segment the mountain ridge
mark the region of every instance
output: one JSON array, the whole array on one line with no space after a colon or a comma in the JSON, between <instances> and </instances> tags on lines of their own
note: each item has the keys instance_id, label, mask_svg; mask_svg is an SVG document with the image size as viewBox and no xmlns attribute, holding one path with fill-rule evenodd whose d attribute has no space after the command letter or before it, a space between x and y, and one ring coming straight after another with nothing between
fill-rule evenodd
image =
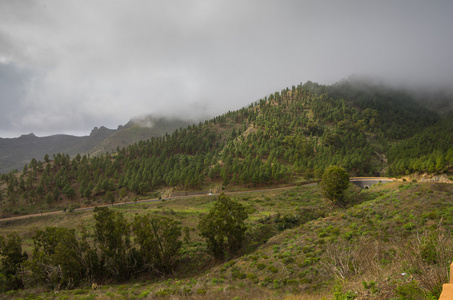
<instances>
[{"instance_id":1,"label":"mountain ridge","mask_svg":"<svg viewBox=\"0 0 453 300\"><path fill-rule=\"evenodd\" d=\"M117 129L110 129L104 126L94 127L88 136L77 136L65 134L57 134L48 136L38 137L34 133L24 134L16 138L0 138L0 173L6 173L15 169L20 170L34 158L41 161L45 154L52 155L60 153L65 153L71 156L87 154L94 155L106 152L112 152L118 147L122 148L139 141L169 133L192 122L174 118L167 118L160 116L149 115L141 118L148 121L148 123L152 122L153 126L143 126L132 119L125 125L119 125Z\"/></svg>"}]
</instances>

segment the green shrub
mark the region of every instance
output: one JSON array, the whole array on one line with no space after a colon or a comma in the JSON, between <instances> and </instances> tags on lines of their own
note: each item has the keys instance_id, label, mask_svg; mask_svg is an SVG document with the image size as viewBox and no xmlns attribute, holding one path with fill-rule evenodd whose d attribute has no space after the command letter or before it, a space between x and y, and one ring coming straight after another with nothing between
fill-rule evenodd
<instances>
[{"instance_id":1,"label":"green shrub","mask_svg":"<svg viewBox=\"0 0 453 300\"><path fill-rule=\"evenodd\" d=\"M271 284L272 280L270 277L265 277L264 280L259 284L263 287L266 287L270 282Z\"/></svg>"},{"instance_id":2,"label":"green shrub","mask_svg":"<svg viewBox=\"0 0 453 300\"><path fill-rule=\"evenodd\" d=\"M230 261L226 263L225 263L223 267L226 268L228 268L232 266L236 263L234 260L232 260Z\"/></svg>"},{"instance_id":3,"label":"green shrub","mask_svg":"<svg viewBox=\"0 0 453 300\"><path fill-rule=\"evenodd\" d=\"M343 239L348 240L348 241L351 240L354 235L354 232L352 231L348 231L350 232L346 232L342 235Z\"/></svg>"},{"instance_id":4,"label":"green shrub","mask_svg":"<svg viewBox=\"0 0 453 300\"><path fill-rule=\"evenodd\" d=\"M142 292L139 296L140 299L146 298L150 292L149 290L147 291Z\"/></svg>"},{"instance_id":5,"label":"green shrub","mask_svg":"<svg viewBox=\"0 0 453 300\"><path fill-rule=\"evenodd\" d=\"M273 273L277 273L278 271L278 269L274 266L269 266L267 269L271 272Z\"/></svg>"},{"instance_id":6,"label":"green shrub","mask_svg":"<svg viewBox=\"0 0 453 300\"><path fill-rule=\"evenodd\" d=\"M302 249L302 252L306 254L312 252L313 252L313 246L307 245L308 246L304 246Z\"/></svg>"},{"instance_id":7,"label":"green shrub","mask_svg":"<svg viewBox=\"0 0 453 300\"><path fill-rule=\"evenodd\" d=\"M318 236L319 238L323 238L328 236L328 233L326 231L322 230L318 232Z\"/></svg>"},{"instance_id":8,"label":"green shrub","mask_svg":"<svg viewBox=\"0 0 453 300\"><path fill-rule=\"evenodd\" d=\"M212 278L211 283L217 285L215 284L220 284L224 282L224 279L218 278L214 278L216 277Z\"/></svg>"},{"instance_id":9,"label":"green shrub","mask_svg":"<svg viewBox=\"0 0 453 300\"><path fill-rule=\"evenodd\" d=\"M242 279L246 278L246 274L242 272L240 268L238 267L234 267L231 272L232 278L235 279Z\"/></svg>"},{"instance_id":10,"label":"green shrub","mask_svg":"<svg viewBox=\"0 0 453 300\"><path fill-rule=\"evenodd\" d=\"M371 293L375 294L378 290L376 287L376 283L375 281L371 281L367 282L368 281L363 281L362 283L364 288L371 291Z\"/></svg>"},{"instance_id":11,"label":"green shrub","mask_svg":"<svg viewBox=\"0 0 453 300\"><path fill-rule=\"evenodd\" d=\"M395 291L396 293L399 297L399 299L425 299L424 293L423 292L418 285L418 283L414 280L410 281L412 282L402 284L397 286Z\"/></svg>"},{"instance_id":12,"label":"green shrub","mask_svg":"<svg viewBox=\"0 0 453 300\"><path fill-rule=\"evenodd\" d=\"M173 291L170 289L162 289L155 293L156 296L165 296L173 294Z\"/></svg>"},{"instance_id":13,"label":"green shrub","mask_svg":"<svg viewBox=\"0 0 453 300\"><path fill-rule=\"evenodd\" d=\"M345 293L343 291L340 283L337 282L333 288L333 292L334 298L336 300L352 300L356 298L357 296L354 291L352 291L350 290Z\"/></svg>"},{"instance_id":14,"label":"green shrub","mask_svg":"<svg viewBox=\"0 0 453 300\"><path fill-rule=\"evenodd\" d=\"M410 223L407 223L403 225L403 229L407 230L408 231L412 231L410 230L414 229L415 225L413 223L409 222Z\"/></svg>"},{"instance_id":15,"label":"green shrub","mask_svg":"<svg viewBox=\"0 0 453 300\"><path fill-rule=\"evenodd\" d=\"M283 258L282 262L287 265L293 263L294 263L294 258L292 257L287 257Z\"/></svg>"}]
</instances>

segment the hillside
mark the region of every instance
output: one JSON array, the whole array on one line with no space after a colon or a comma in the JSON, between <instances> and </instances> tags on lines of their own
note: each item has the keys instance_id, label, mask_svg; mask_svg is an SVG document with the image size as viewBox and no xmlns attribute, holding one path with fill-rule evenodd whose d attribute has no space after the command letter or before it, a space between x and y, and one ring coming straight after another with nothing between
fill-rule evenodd
<instances>
[{"instance_id":1,"label":"hillside","mask_svg":"<svg viewBox=\"0 0 453 300\"><path fill-rule=\"evenodd\" d=\"M33 293L42 293L43 297L67 296L71 297L110 297L180 299L240 298L245 299L332 299L427 299L439 294L442 283L447 281L447 267L453 254L451 241L453 200L453 186L448 184L408 182L401 181L372 186L370 190L359 190L352 186L348 193L350 204L345 208L338 208L322 197L317 186L289 188L275 191L247 192L231 195L232 199L245 206L248 216L244 247L241 253L224 261L216 261L209 255L209 251L197 228L198 218L213 208L215 196L190 197L181 199L114 207L111 211L124 217L132 226L134 218L148 214L177 221L185 233L181 236L182 246L177 257L175 268L170 275L136 272L131 279L123 279L116 285L98 278L94 280L100 285L97 290L91 290L91 281L81 283L78 289L55 292L56 279L36 285L36 281L27 281L27 288L35 286ZM44 255L44 248L32 242L41 238L45 235L35 235L38 229L44 230L47 226L72 229L91 240L97 227L92 210L2 223L2 234L17 232L24 240L23 246L30 256L34 247ZM26 289L10 296L27 297L31 292ZM68 258L68 266L74 266L73 259ZM136 242L127 247L137 247ZM63 276L61 283L66 284Z\"/></svg>"},{"instance_id":2,"label":"hillside","mask_svg":"<svg viewBox=\"0 0 453 300\"><path fill-rule=\"evenodd\" d=\"M412 172L447 172L453 164L453 158L448 141L452 139L453 133L444 123L450 122L448 117L443 117L424 108L411 96L398 90L376 86L364 86L343 82L329 87L309 82L272 94L244 108L183 128L176 129L173 133L144 140L112 152L94 156L76 155L72 160L68 154L57 154L53 160L46 161L32 160L22 174L3 174L0 183L1 193L5 203L2 207L2 216L54 209L61 209L69 204L79 206L103 202L107 193L112 195L118 201L125 197L145 196L149 193L165 193L181 190L197 190L254 187L281 184L320 178L325 168L330 165L338 165L346 169L352 176L392 176L408 174ZM130 123L109 136L97 149L97 153L119 143L128 143L148 132L137 124ZM424 163L414 168L400 167L403 161L416 153L435 156L439 163L433 171L432 163ZM154 122L154 133L159 135L180 125L183 121L161 119L145 120L141 124ZM429 134L433 130L440 139L431 139L429 145L412 142L420 135ZM407 156L401 148L409 143L413 146ZM93 131L91 136L96 137L107 129Z\"/></svg>"},{"instance_id":3,"label":"hillside","mask_svg":"<svg viewBox=\"0 0 453 300\"><path fill-rule=\"evenodd\" d=\"M256 298L283 298L286 293L323 296L337 294L336 299L371 298L424 299L437 296L452 254L449 242L451 234L452 186L446 183L418 183L426 180L452 182L453 157L451 143L453 136L451 117L428 110L411 93L377 85L362 85L345 81L328 87L310 82L274 93L241 109L158 136L94 156L59 154L30 161L22 172L3 174L0 179L1 217L6 217L51 211L71 212L23 220L5 221L1 234L20 232L0 239L4 250L9 242L18 254L20 241L28 252L27 270L36 275L15 283L17 287L36 288L42 291L87 287L93 280L104 285L140 280L139 286L110 287L108 292L97 291L92 295L115 297L123 293L133 297L243 297L245 289L257 294ZM323 197L318 186L301 186L319 180L330 165L340 166L353 176L407 176L402 181L374 186L370 190L348 189L346 207L337 207ZM237 240L224 255L216 256L215 245L205 236L220 229L204 230L200 220L218 204L237 209L236 221L247 216L244 227L231 226L230 231L245 234L234 236L227 231L228 240ZM141 137L144 133L137 124L129 124L112 135L98 148L99 153L117 143L128 143L129 136ZM151 199L155 202L84 211L73 211L79 208ZM157 126L164 130L177 127L178 121L162 122ZM232 204L222 195L216 199L208 194L231 193ZM157 240L160 235L165 240L166 248ZM4 282L14 285L13 276ZM177 200L168 200L172 196L182 196ZM82 294L90 294L89 290L78 290ZM268 190L271 186L283 189Z\"/></svg>"}]
</instances>

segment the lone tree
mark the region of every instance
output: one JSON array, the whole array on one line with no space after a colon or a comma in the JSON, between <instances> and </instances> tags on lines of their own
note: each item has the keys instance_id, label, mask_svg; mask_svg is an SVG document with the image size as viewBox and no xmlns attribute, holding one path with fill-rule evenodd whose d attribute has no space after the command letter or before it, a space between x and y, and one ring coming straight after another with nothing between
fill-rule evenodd
<instances>
[{"instance_id":1,"label":"lone tree","mask_svg":"<svg viewBox=\"0 0 453 300\"><path fill-rule=\"evenodd\" d=\"M152 216L148 214L143 216L136 215L132 224L133 231L136 235L135 242L140 246L139 251L142 255L145 267L159 272L165 274L170 274L175 266L182 243L180 239L182 234L179 222L165 217Z\"/></svg>"},{"instance_id":2,"label":"lone tree","mask_svg":"<svg viewBox=\"0 0 453 300\"><path fill-rule=\"evenodd\" d=\"M15 289L23 288L23 280L20 275L19 269L20 270L22 265L26 262L28 257L27 253L22 251L22 241L20 237L17 233L9 233L6 237L0 236L0 292L4 292Z\"/></svg>"},{"instance_id":3,"label":"lone tree","mask_svg":"<svg viewBox=\"0 0 453 300\"><path fill-rule=\"evenodd\" d=\"M219 195L219 197L215 205L208 214L201 217L198 226L203 237L206 238L207 244L209 249L215 258L220 259L224 259L227 254L234 255L242 246L246 228L244 221L248 218L248 216L243 205L232 200L223 193Z\"/></svg>"},{"instance_id":4,"label":"lone tree","mask_svg":"<svg viewBox=\"0 0 453 300\"><path fill-rule=\"evenodd\" d=\"M347 172L343 168L336 166L329 166L322 175L322 179L320 185L322 189L323 195L330 200L336 205L340 206L344 206L346 204L345 193L349 186L349 176Z\"/></svg>"},{"instance_id":5,"label":"lone tree","mask_svg":"<svg viewBox=\"0 0 453 300\"><path fill-rule=\"evenodd\" d=\"M111 203L113 207L113 205L115 201L115 197L113 193L111 191L107 191L105 194L105 202L110 203Z\"/></svg>"}]
</instances>

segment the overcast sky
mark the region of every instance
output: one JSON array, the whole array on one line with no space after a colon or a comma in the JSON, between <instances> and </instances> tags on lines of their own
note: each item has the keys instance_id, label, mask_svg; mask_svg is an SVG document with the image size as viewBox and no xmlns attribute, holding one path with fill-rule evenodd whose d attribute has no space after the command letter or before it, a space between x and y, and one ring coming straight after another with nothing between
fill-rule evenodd
<instances>
[{"instance_id":1,"label":"overcast sky","mask_svg":"<svg viewBox=\"0 0 453 300\"><path fill-rule=\"evenodd\" d=\"M87 135L94 126L114 128L135 116L153 113L195 117L201 115L212 116L240 108L275 91L309 80L329 85L353 74L374 76L397 82L417 84L453 85L453 1L445 0L432 1L402 0L263 1L231 0L225 1L157 0L73 0L0 0L0 137L11 137L32 132L39 136L60 133Z\"/></svg>"}]
</instances>

